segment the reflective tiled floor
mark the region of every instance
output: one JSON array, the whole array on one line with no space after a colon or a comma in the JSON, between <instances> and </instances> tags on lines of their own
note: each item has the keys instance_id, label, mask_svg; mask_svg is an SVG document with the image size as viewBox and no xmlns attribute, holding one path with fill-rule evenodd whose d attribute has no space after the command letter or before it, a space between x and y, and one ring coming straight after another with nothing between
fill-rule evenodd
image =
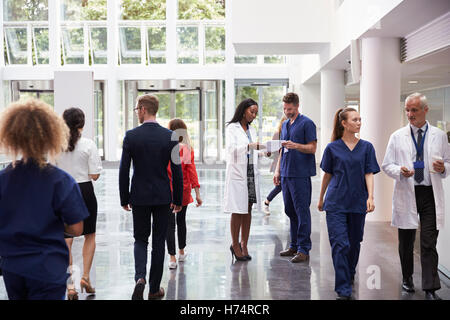
<instances>
[{"instance_id":1,"label":"reflective tiled floor","mask_svg":"<svg viewBox=\"0 0 450 320\"><path fill-rule=\"evenodd\" d=\"M334 286L334 274L324 213L317 212L316 206L320 185L320 177L313 177L313 196L311 208L312 220L312 247L309 263L291 264L288 258L280 257L278 252L286 247L289 239L289 221L283 212L282 195L278 195L271 204L270 216L255 210L252 217L252 225L249 243L249 251L253 258L250 262L232 262L229 247L231 241L229 229L229 215L223 213L221 206L223 197L224 169L198 169L204 203L200 208L190 205L187 212L187 261L178 264L177 270L169 270L167 256L161 285L166 291L165 299L197 299L201 300L218 299L287 299L291 300L306 299L335 299ZM105 169L101 177L95 184L99 207L97 230L97 247L91 276L97 291L97 295L88 297L80 293L80 299L112 300L129 300L134 287L134 269L132 223L132 215L121 208L118 193L118 169ZM353 295L358 299L423 299L423 292L419 289L415 294L403 294L400 288L401 273L397 251L397 231L389 223L367 222ZM272 176L263 171L261 189L261 195L267 195L272 187ZM74 265L81 265L81 250L84 238L76 238L74 245ZM437 292L443 299L450 299L450 288L448 279L441 275L442 289ZM421 283L419 254L416 248L414 281L418 290ZM3 281L0 281L0 299L7 299Z\"/></svg>"}]
</instances>

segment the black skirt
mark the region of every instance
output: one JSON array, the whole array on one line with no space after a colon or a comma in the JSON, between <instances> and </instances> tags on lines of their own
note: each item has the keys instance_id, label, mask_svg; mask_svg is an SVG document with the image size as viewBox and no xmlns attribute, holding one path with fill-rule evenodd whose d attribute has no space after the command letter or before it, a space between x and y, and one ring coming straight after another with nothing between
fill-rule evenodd
<instances>
[{"instance_id":1,"label":"black skirt","mask_svg":"<svg viewBox=\"0 0 450 320\"><path fill-rule=\"evenodd\" d=\"M248 163L247 168L247 178L248 194L249 202L250 204L257 203L256 190L255 185L254 166L253 164Z\"/></svg>"},{"instance_id":2,"label":"black skirt","mask_svg":"<svg viewBox=\"0 0 450 320\"><path fill-rule=\"evenodd\" d=\"M90 215L83 222L83 231L82 235L92 234L96 232L97 212L98 207L97 204L97 200L94 191L93 185L91 181L88 182L78 183L81 193L85 203ZM65 234L64 238L74 238Z\"/></svg>"}]
</instances>

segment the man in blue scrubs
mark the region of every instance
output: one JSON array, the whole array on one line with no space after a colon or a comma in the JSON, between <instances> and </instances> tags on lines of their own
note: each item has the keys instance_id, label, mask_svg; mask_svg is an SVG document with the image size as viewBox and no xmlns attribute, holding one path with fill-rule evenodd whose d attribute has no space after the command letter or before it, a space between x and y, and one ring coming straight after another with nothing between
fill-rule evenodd
<instances>
[{"instance_id":1,"label":"man in blue scrubs","mask_svg":"<svg viewBox=\"0 0 450 320\"><path fill-rule=\"evenodd\" d=\"M281 154L274 177L274 182L277 186L281 183L285 208L285 212L290 219L290 229L291 243L287 250L280 252L280 256L294 256L290 261L294 263L301 262L309 260L309 252L311 249L311 218L310 214L311 194L311 177L316 175L315 155L317 144L316 127L313 121L304 115L299 113L299 98L297 94L293 93L287 93L283 98L284 113L288 119L282 124L281 140L286 140L282 144Z\"/></svg>"}]
</instances>

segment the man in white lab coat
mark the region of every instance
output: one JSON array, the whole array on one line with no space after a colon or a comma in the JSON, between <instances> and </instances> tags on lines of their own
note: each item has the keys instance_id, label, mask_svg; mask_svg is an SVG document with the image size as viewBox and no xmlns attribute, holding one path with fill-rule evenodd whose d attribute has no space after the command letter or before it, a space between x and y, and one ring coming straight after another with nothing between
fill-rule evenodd
<instances>
[{"instance_id":1,"label":"man in white lab coat","mask_svg":"<svg viewBox=\"0 0 450 320\"><path fill-rule=\"evenodd\" d=\"M399 250L403 278L402 289L408 292L414 292L413 276L413 253L416 230L420 224L420 248L422 272L422 289L427 300L441 300L435 291L441 288L438 272L438 256L436 245L439 231L444 225L444 195L442 180L450 173L450 148L446 134L441 130L431 125L426 119L426 115L429 110L426 97L419 93L413 93L405 99L405 111L408 118L409 124L393 133L390 138L382 167L385 173L395 180L393 199L393 206L392 225L398 228Z\"/></svg>"}]
</instances>

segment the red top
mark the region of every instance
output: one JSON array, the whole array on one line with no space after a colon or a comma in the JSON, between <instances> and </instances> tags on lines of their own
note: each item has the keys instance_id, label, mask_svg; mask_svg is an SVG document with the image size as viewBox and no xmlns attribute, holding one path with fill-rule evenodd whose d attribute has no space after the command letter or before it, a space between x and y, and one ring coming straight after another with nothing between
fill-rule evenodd
<instances>
[{"instance_id":1,"label":"red top","mask_svg":"<svg viewBox=\"0 0 450 320\"><path fill-rule=\"evenodd\" d=\"M194 201L191 195L191 191L193 188L200 187L198 180L194 158L194 151L192 147L189 158L189 149L187 145L183 144L179 144L180 148L180 156L182 169L183 179L183 197L182 206L185 206ZM171 169L169 163L168 170L168 175L171 182L171 191L172 189L172 174Z\"/></svg>"}]
</instances>

